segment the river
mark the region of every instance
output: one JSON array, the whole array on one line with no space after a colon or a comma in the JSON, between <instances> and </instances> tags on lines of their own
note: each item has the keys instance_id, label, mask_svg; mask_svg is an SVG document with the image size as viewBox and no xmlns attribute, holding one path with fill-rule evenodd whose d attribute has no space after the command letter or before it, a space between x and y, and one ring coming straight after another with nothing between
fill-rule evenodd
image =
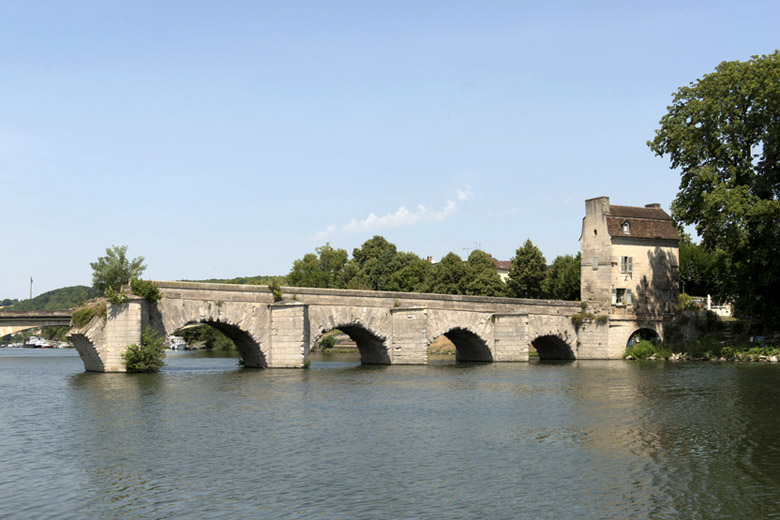
<instances>
[{"instance_id":1,"label":"river","mask_svg":"<svg viewBox=\"0 0 780 520\"><path fill-rule=\"evenodd\" d=\"M236 358L202 353L172 353L162 373L139 375L86 373L75 351L1 349L0 358L0 518L145 519L149 518L422 519L505 519L780 518L780 367L774 365L603 361L555 363L463 364L441 361L428 366L362 366L352 357L342 354L314 359L309 370L255 370L238 368Z\"/></svg>"}]
</instances>

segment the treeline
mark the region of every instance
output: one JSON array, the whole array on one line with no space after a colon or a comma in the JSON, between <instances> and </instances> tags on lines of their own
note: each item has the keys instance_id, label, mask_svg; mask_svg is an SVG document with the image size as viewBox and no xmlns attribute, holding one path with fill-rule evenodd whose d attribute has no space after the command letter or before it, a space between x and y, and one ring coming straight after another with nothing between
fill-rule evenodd
<instances>
[{"instance_id":1,"label":"treeline","mask_svg":"<svg viewBox=\"0 0 780 520\"><path fill-rule=\"evenodd\" d=\"M580 254L558 256L549 267L542 253L529 239L520 247L511 261L508 280L504 282L498 274L496 264L490 255L480 250L473 251L465 260L452 251L434 264L410 252L400 252L395 245L380 236L374 236L352 252L351 259L345 249L336 249L327 244L295 261L285 281L289 286L451 294L578 300L580 296Z\"/></svg>"},{"instance_id":2,"label":"treeline","mask_svg":"<svg viewBox=\"0 0 780 520\"><path fill-rule=\"evenodd\" d=\"M82 304L86 300L100 296L102 293L98 290L90 287L82 286L73 286L53 290L39 295L34 298L22 301L10 300L3 300L3 306L8 302L12 304L2 307L2 311L64 310L76 307Z\"/></svg>"}]
</instances>

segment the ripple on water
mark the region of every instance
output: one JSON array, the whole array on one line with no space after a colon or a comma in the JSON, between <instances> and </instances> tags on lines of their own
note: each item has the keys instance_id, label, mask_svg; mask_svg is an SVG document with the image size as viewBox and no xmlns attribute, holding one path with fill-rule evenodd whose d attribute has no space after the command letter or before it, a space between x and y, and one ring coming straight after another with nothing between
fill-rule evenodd
<instances>
[{"instance_id":1,"label":"ripple on water","mask_svg":"<svg viewBox=\"0 0 780 520\"><path fill-rule=\"evenodd\" d=\"M353 360L315 361L310 370L240 370L235 359L171 355L163 373L155 375L85 374L76 356L10 356L0 352L0 459L4 465L0 477L0 515L12 518L464 518L777 518L780 466L775 439L779 424L780 370L769 365L581 363L560 364L448 364L424 367L362 367Z\"/></svg>"}]
</instances>

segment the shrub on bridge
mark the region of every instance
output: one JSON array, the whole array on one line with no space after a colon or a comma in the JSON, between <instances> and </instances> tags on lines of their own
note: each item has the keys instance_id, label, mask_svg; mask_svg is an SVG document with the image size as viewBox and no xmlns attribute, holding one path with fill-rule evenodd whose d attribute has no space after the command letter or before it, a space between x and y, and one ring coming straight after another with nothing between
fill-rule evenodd
<instances>
[{"instance_id":1,"label":"shrub on bridge","mask_svg":"<svg viewBox=\"0 0 780 520\"><path fill-rule=\"evenodd\" d=\"M104 301L103 302L95 304L80 307L73 311L71 319L73 326L77 328L80 328L88 324L94 316L106 316L106 305Z\"/></svg>"},{"instance_id":2,"label":"shrub on bridge","mask_svg":"<svg viewBox=\"0 0 780 520\"><path fill-rule=\"evenodd\" d=\"M127 372L136 373L151 373L158 372L163 365L164 367L165 349L163 342L163 338L158 335L154 329L148 327L142 332L141 345L133 344L128 347L122 355Z\"/></svg>"},{"instance_id":3,"label":"shrub on bridge","mask_svg":"<svg viewBox=\"0 0 780 520\"><path fill-rule=\"evenodd\" d=\"M158 301L164 297L156 285L152 282L134 278L130 281L131 293L133 294L142 297L150 303Z\"/></svg>"}]
</instances>

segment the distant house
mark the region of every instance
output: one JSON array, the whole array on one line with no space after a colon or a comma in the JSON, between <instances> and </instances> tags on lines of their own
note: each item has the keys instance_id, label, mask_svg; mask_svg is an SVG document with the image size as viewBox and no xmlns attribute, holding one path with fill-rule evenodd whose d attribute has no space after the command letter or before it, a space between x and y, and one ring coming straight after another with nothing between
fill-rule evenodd
<instances>
[{"instance_id":1,"label":"distant house","mask_svg":"<svg viewBox=\"0 0 780 520\"><path fill-rule=\"evenodd\" d=\"M498 273L502 281L506 282L509 277L509 271L511 264L511 260L499 260L491 256L491 258L495 264L497 269L497 273Z\"/></svg>"},{"instance_id":2,"label":"distant house","mask_svg":"<svg viewBox=\"0 0 780 520\"><path fill-rule=\"evenodd\" d=\"M581 297L591 312L608 314L612 317L661 318L670 313L678 300L679 256L678 247L679 235L672 219L658 204L648 204L642 207L611 205L608 196L586 200L586 214L583 220L581 241Z\"/></svg>"}]
</instances>

